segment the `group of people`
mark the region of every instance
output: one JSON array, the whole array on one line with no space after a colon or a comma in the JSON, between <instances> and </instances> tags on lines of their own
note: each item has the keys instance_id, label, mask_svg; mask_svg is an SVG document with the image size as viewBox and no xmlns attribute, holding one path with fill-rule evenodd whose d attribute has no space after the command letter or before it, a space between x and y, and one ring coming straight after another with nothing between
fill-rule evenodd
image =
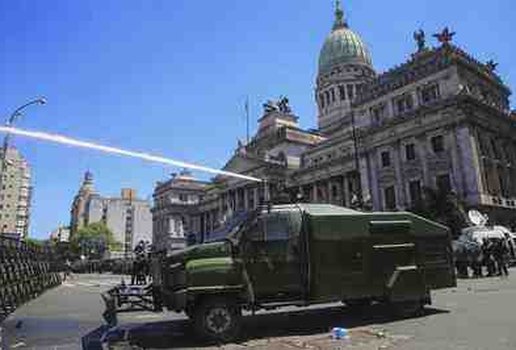
<instances>
[{"instance_id":1,"label":"group of people","mask_svg":"<svg viewBox=\"0 0 516 350\"><path fill-rule=\"evenodd\" d=\"M485 267L487 277L494 276L508 276L509 273L508 268L510 252L510 248L507 240L499 238L483 238L481 244L472 244L463 249L456 256L456 263L459 277L469 277L468 266L472 271L472 276L476 278L483 277L484 275L483 271Z\"/></svg>"}]
</instances>

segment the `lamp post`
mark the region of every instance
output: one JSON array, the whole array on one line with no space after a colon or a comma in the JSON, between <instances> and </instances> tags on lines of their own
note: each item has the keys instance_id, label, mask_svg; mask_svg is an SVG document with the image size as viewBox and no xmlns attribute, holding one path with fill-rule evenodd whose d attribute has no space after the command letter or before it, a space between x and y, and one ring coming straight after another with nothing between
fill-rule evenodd
<instances>
[{"instance_id":1,"label":"lamp post","mask_svg":"<svg viewBox=\"0 0 516 350\"><path fill-rule=\"evenodd\" d=\"M4 126L11 127L18 117L22 115L22 111L29 106L34 104L38 104L42 105L46 103L46 100L42 97L35 99L30 101L24 104L19 107L13 112L11 114L7 120ZM7 153L9 144L10 134L7 132L4 138L2 152L2 156L0 164L0 191L2 191L3 180L6 170L6 165ZM2 233L4 229L2 226Z\"/></svg>"},{"instance_id":2,"label":"lamp post","mask_svg":"<svg viewBox=\"0 0 516 350\"><path fill-rule=\"evenodd\" d=\"M357 179L357 188L356 190L357 204L359 208L363 208L363 202L361 184L360 172L359 153L358 140L356 130L355 122L354 111L351 111L352 136L353 140L354 150L354 156L355 168Z\"/></svg>"}]
</instances>

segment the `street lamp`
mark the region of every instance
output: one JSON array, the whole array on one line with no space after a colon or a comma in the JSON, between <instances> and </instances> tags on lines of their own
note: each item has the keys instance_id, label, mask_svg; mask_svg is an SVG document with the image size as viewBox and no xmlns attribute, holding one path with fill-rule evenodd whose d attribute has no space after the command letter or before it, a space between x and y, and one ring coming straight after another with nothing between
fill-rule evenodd
<instances>
[{"instance_id":1,"label":"street lamp","mask_svg":"<svg viewBox=\"0 0 516 350\"><path fill-rule=\"evenodd\" d=\"M12 126L18 117L22 115L22 111L29 106L34 104L38 104L42 105L46 103L46 99L42 97L35 99L30 101L24 104L19 107L10 115L5 124L5 126L10 127ZM2 191L2 184L6 169L6 165L7 153L9 144L10 134L6 133L3 143L1 163L0 166L0 191ZM2 226L2 233L4 228Z\"/></svg>"},{"instance_id":2,"label":"street lamp","mask_svg":"<svg viewBox=\"0 0 516 350\"><path fill-rule=\"evenodd\" d=\"M359 156L359 151L358 140L355 123L355 118L354 111L351 111L352 136L353 140L354 152L354 158L355 168L357 179L357 186L356 191L357 203L358 207L362 209L363 205L363 201L361 185L360 169Z\"/></svg>"}]
</instances>

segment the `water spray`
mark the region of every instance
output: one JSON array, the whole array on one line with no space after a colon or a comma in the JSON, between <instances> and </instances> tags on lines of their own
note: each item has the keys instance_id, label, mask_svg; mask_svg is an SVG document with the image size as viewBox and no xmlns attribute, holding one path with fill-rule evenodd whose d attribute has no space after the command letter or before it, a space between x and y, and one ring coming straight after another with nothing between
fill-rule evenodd
<instances>
[{"instance_id":1,"label":"water spray","mask_svg":"<svg viewBox=\"0 0 516 350\"><path fill-rule=\"evenodd\" d=\"M6 126L0 126L0 132L41 140L82 148L97 150L105 153L116 154L163 164L186 168L214 174L228 176L256 182L262 182L261 179L254 177L217 169L194 164L142 152L137 152L86 141L80 140L57 134L36 131L32 131Z\"/></svg>"}]
</instances>

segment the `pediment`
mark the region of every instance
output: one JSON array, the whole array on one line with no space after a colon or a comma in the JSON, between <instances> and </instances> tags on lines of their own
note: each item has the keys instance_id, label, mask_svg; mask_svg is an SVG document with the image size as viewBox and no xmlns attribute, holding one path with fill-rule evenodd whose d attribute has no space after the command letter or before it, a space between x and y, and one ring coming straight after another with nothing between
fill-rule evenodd
<instances>
[{"instance_id":1,"label":"pediment","mask_svg":"<svg viewBox=\"0 0 516 350\"><path fill-rule=\"evenodd\" d=\"M237 154L232 157L226 164L223 168L224 172L225 171L233 172L241 174L245 174L251 170L261 165L261 161L253 159Z\"/></svg>"}]
</instances>

